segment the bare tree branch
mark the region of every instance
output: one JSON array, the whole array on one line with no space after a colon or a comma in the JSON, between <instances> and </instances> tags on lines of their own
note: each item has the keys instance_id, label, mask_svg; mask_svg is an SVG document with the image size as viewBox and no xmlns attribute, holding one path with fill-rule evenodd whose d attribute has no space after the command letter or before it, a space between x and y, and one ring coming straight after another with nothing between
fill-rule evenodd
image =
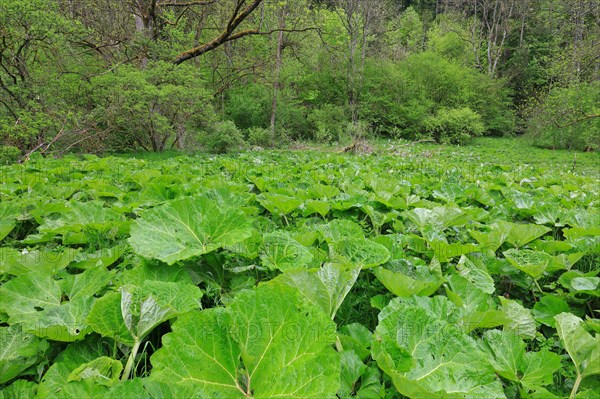
<instances>
[{"instance_id":1,"label":"bare tree branch","mask_svg":"<svg viewBox=\"0 0 600 399\"><path fill-rule=\"evenodd\" d=\"M217 37L205 44L186 51L178 55L174 61L177 66L187 60L200 56L220 46L229 41L237 39L250 34L257 34L258 30L256 29L251 29L239 32L234 34L235 29L262 3L262 0L254 0L243 9L241 7L245 4L245 0L238 0L238 1L225 30Z\"/></svg>"}]
</instances>

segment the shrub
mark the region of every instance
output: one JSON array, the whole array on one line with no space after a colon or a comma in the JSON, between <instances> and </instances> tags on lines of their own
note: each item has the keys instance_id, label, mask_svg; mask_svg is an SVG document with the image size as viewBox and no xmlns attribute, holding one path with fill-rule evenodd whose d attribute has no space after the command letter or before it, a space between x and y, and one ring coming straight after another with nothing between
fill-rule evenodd
<instances>
[{"instance_id":1,"label":"shrub","mask_svg":"<svg viewBox=\"0 0 600 399\"><path fill-rule=\"evenodd\" d=\"M228 92L224 108L225 116L228 120L232 120L239 129L247 129L253 127L262 127L266 128L269 124L270 113L271 109L271 91L267 85L250 84L232 90Z\"/></svg>"},{"instance_id":2,"label":"shrub","mask_svg":"<svg viewBox=\"0 0 600 399\"><path fill-rule=\"evenodd\" d=\"M215 125L213 129L201 136L200 140L206 151L219 154L228 152L239 148L244 145L244 140L241 132L232 121L223 121Z\"/></svg>"},{"instance_id":3,"label":"shrub","mask_svg":"<svg viewBox=\"0 0 600 399\"><path fill-rule=\"evenodd\" d=\"M428 118L425 122L426 128L437 143L464 144L469 141L472 137L482 135L485 129L481 119L481 116L466 106L465 108L451 109L443 108L438 111L435 116Z\"/></svg>"},{"instance_id":4,"label":"shrub","mask_svg":"<svg viewBox=\"0 0 600 399\"><path fill-rule=\"evenodd\" d=\"M600 150L600 117L596 117L600 112L600 82L593 83L576 85L566 88L556 88L550 91L546 99L540 104L531 107L529 111L530 116L527 122L527 136L533 144L542 147L557 149Z\"/></svg>"},{"instance_id":5,"label":"shrub","mask_svg":"<svg viewBox=\"0 0 600 399\"><path fill-rule=\"evenodd\" d=\"M252 127L246 130L246 134L247 142L252 145L256 146L267 147L273 144L272 139L271 131L269 129L260 127Z\"/></svg>"},{"instance_id":6,"label":"shrub","mask_svg":"<svg viewBox=\"0 0 600 399\"><path fill-rule=\"evenodd\" d=\"M0 165L11 164L17 162L21 155L21 151L17 148L13 146L0 146Z\"/></svg>"},{"instance_id":7,"label":"shrub","mask_svg":"<svg viewBox=\"0 0 600 399\"><path fill-rule=\"evenodd\" d=\"M343 131L343 127L345 127L347 120L343 107L331 104L327 104L312 111L308 118L313 128L313 138L318 142L327 142L338 141L342 137Z\"/></svg>"},{"instance_id":8,"label":"shrub","mask_svg":"<svg viewBox=\"0 0 600 399\"><path fill-rule=\"evenodd\" d=\"M112 133L106 140L107 149L123 150L143 148L150 151L162 151L175 147L183 150L188 144L190 133L211 127L201 125L215 118L210 95L204 88L192 66L175 67L169 63L156 61L149 63L145 69L139 69L132 66L124 65L116 69L113 74L106 74L94 79L94 102L96 106L94 112L99 127Z\"/></svg>"}]
</instances>

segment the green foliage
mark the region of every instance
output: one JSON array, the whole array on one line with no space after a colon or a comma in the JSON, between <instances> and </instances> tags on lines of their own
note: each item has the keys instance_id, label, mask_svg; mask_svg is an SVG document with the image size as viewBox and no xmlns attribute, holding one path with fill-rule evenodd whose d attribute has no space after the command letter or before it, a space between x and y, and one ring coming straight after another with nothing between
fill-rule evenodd
<instances>
[{"instance_id":1,"label":"green foliage","mask_svg":"<svg viewBox=\"0 0 600 399\"><path fill-rule=\"evenodd\" d=\"M21 151L17 148L13 146L6 146L2 145L0 148L0 165L16 163L21 155Z\"/></svg>"},{"instance_id":2,"label":"green foliage","mask_svg":"<svg viewBox=\"0 0 600 399\"><path fill-rule=\"evenodd\" d=\"M236 126L233 121L224 121L215 124L213 128L202 134L199 139L202 146L207 152L212 153L220 154L240 149L244 144L244 140L242 132Z\"/></svg>"},{"instance_id":3,"label":"green foliage","mask_svg":"<svg viewBox=\"0 0 600 399\"><path fill-rule=\"evenodd\" d=\"M570 154L537 149L515 140L479 138L469 147L424 144L406 146L398 153L369 156L303 151L269 151L214 155L119 157L34 157L25 165L0 166L0 397L69 398L94 397L135 398L208 396L247 397L360 397L459 398L594 397L598 370L599 230L597 154L580 154L575 172Z\"/></svg>"},{"instance_id":4,"label":"green foliage","mask_svg":"<svg viewBox=\"0 0 600 399\"><path fill-rule=\"evenodd\" d=\"M141 147L146 150L159 151L175 147L182 149L197 139L194 135L198 129L209 129L215 117L206 91L201 85L201 80L193 74L193 69L187 67L179 68L164 62L150 62L144 70L127 65L117 68L113 74L104 75L94 80L94 98L97 106L93 114L97 123L106 128L109 132L107 145L109 149L135 149Z\"/></svg>"},{"instance_id":5,"label":"green foliage","mask_svg":"<svg viewBox=\"0 0 600 399\"><path fill-rule=\"evenodd\" d=\"M234 122L237 127L242 130L254 127L261 127L266 128L269 123L271 100L271 93L268 86L256 84L249 84L230 91L228 93L224 109L225 117Z\"/></svg>"},{"instance_id":6,"label":"green foliage","mask_svg":"<svg viewBox=\"0 0 600 399\"><path fill-rule=\"evenodd\" d=\"M425 120L425 125L428 133L431 134L435 141L440 143L465 144L473 137L482 135L485 129L480 116L469 108L451 109L441 108L435 115Z\"/></svg>"},{"instance_id":7,"label":"green foliage","mask_svg":"<svg viewBox=\"0 0 600 399\"><path fill-rule=\"evenodd\" d=\"M312 110L308 117L308 119L312 126L313 132L312 138L316 141L325 143L340 140L344 134L344 128L347 123L347 119L345 111L343 107L331 104L327 104L319 108Z\"/></svg>"},{"instance_id":8,"label":"green foliage","mask_svg":"<svg viewBox=\"0 0 600 399\"><path fill-rule=\"evenodd\" d=\"M258 127L254 126L246 130L246 140L248 144L258 146L265 147L269 147L272 143L272 134L270 130L266 128Z\"/></svg>"},{"instance_id":9,"label":"green foliage","mask_svg":"<svg viewBox=\"0 0 600 399\"><path fill-rule=\"evenodd\" d=\"M527 136L532 143L541 147L557 149L589 150L596 151L600 149L600 105L600 82L595 82L587 84L579 84L564 88L557 87L552 89L542 103L529 109L530 115L527 125Z\"/></svg>"},{"instance_id":10,"label":"green foliage","mask_svg":"<svg viewBox=\"0 0 600 399\"><path fill-rule=\"evenodd\" d=\"M421 53L412 55L397 63L383 63L379 61L367 64L361 106L361 116L383 133L398 135L396 129L400 129L404 138L419 138L428 130L441 138L437 141L444 141L443 136L451 136L445 142L464 143L466 136L477 136L483 133L501 135L513 131L514 120L510 106L509 92L500 83L474 70L466 68L458 62L447 59L431 51Z\"/></svg>"},{"instance_id":11,"label":"green foliage","mask_svg":"<svg viewBox=\"0 0 600 399\"><path fill-rule=\"evenodd\" d=\"M202 396L240 398L251 396L256 398L289 397L299 396L307 398L333 397L339 385L340 364L339 356L331 346L335 340L335 325L317 308L301 299L293 288L270 283L240 294L226 309L212 309L201 312L194 312L182 317L174 324L172 333L165 336L164 345L152 358L155 367L150 379L174 385L175 389L182 393L192 390Z\"/></svg>"}]
</instances>

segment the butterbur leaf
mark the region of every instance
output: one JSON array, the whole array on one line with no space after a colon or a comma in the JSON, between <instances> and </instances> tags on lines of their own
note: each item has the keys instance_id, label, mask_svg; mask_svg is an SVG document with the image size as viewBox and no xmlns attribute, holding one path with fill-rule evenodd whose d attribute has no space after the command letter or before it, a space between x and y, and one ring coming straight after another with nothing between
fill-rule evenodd
<instances>
[{"instance_id":1,"label":"butterbur leaf","mask_svg":"<svg viewBox=\"0 0 600 399\"><path fill-rule=\"evenodd\" d=\"M355 352L364 363L370 354L370 349L373 338L371 331L362 325L357 323L342 326L339 330L338 336L344 350L350 350Z\"/></svg>"},{"instance_id":2,"label":"butterbur leaf","mask_svg":"<svg viewBox=\"0 0 600 399\"><path fill-rule=\"evenodd\" d=\"M555 318L553 317L561 313L570 311L569 305L562 299L558 297L550 295L545 295L535 304L532 311L534 316L537 321L551 327L556 328Z\"/></svg>"},{"instance_id":3,"label":"butterbur leaf","mask_svg":"<svg viewBox=\"0 0 600 399\"><path fill-rule=\"evenodd\" d=\"M442 241L432 241L428 243L434 251L435 255L439 261L446 262L453 258L463 255L469 254L478 251L479 247L478 245L472 244L455 243L449 244Z\"/></svg>"},{"instance_id":4,"label":"butterbur leaf","mask_svg":"<svg viewBox=\"0 0 600 399\"><path fill-rule=\"evenodd\" d=\"M0 392L0 399L28 399L36 396L38 385L32 382L19 379L7 387L3 388Z\"/></svg>"},{"instance_id":5,"label":"butterbur leaf","mask_svg":"<svg viewBox=\"0 0 600 399\"><path fill-rule=\"evenodd\" d=\"M537 352L525 352L526 344L515 332L509 331L491 330L484 333L484 340L487 344L487 348L490 355L489 359L496 372L503 377L511 381L520 382L531 388L541 386L549 385L553 383L553 374L561 368L560 356L554 353L544 350Z\"/></svg>"},{"instance_id":6,"label":"butterbur leaf","mask_svg":"<svg viewBox=\"0 0 600 399\"><path fill-rule=\"evenodd\" d=\"M489 232L484 232L469 230L470 235L474 238L484 247L489 249L494 252L503 244L508 236L510 229L502 229L495 225L491 225L492 230Z\"/></svg>"},{"instance_id":7,"label":"butterbur leaf","mask_svg":"<svg viewBox=\"0 0 600 399\"><path fill-rule=\"evenodd\" d=\"M356 398L363 399L380 399L382 396L382 392L384 389L381 379L381 373L377 366L370 366L362 375L360 381L360 388L356 394Z\"/></svg>"},{"instance_id":8,"label":"butterbur leaf","mask_svg":"<svg viewBox=\"0 0 600 399\"><path fill-rule=\"evenodd\" d=\"M199 308L199 302L202 294L198 287L191 285L157 281L146 281L142 287L130 286L124 286L120 288L121 294L120 308L124 323L130 333L136 340L140 341L159 324L185 312Z\"/></svg>"},{"instance_id":9,"label":"butterbur leaf","mask_svg":"<svg viewBox=\"0 0 600 399\"><path fill-rule=\"evenodd\" d=\"M260 204L272 214L282 215L286 215L291 213L299 207L303 202L303 201L296 198L284 195L271 193L261 193L257 198Z\"/></svg>"},{"instance_id":10,"label":"butterbur leaf","mask_svg":"<svg viewBox=\"0 0 600 399\"><path fill-rule=\"evenodd\" d=\"M361 266L353 266L349 264L341 262L327 263L317 270L300 270L287 272L277 277L274 281L296 288L306 301L315 305L320 308L333 319L337 311L356 281L361 270Z\"/></svg>"},{"instance_id":11,"label":"butterbur leaf","mask_svg":"<svg viewBox=\"0 0 600 399\"><path fill-rule=\"evenodd\" d=\"M87 319L87 323L93 331L105 337L112 338L121 343L131 346L134 344L134 339L128 330L124 322L121 311L121 292L111 292L96 300Z\"/></svg>"},{"instance_id":12,"label":"butterbur leaf","mask_svg":"<svg viewBox=\"0 0 600 399\"><path fill-rule=\"evenodd\" d=\"M111 386L109 392L105 397L108 399L143 399L158 398L161 396L151 396L147 389L144 385L144 380L138 378L134 378L129 380L121 381ZM191 395L186 395L186 397L191 397ZM168 398L174 396L166 396Z\"/></svg>"},{"instance_id":13,"label":"butterbur leaf","mask_svg":"<svg viewBox=\"0 0 600 399\"><path fill-rule=\"evenodd\" d=\"M512 248L502 253L514 267L524 272L534 279L536 280L543 275L544 272L552 260L552 257L544 252L525 249L526 250L520 249L522 250Z\"/></svg>"},{"instance_id":14,"label":"butterbur leaf","mask_svg":"<svg viewBox=\"0 0 600 399\"><path fill-rule=\"evenodd\" d=\"M473 284L479 289L488 294L492 294L495 290L494 280L490 275L484 265L480 263L476 264L463 255L456 266L456 268L459 274Z\"/></svg>"},{"instance_id":15,"label":"butterbur leaf","mask_svg":"<svg viewBox=\"0 0 600 399\"><path fill-rule=\"evenodd\" d=\"M63 269L72 262L79 251L69 248L62 251L38 250L23 253L16 251L8 254L3 260L6 264L6 272L18 276L32 272L44 272L50 274L54 274Z\"/></svg>"},{"instance_id":16,"label":"butterbur leaf","mask_svg":"<svg viewBox=\"0 0 600 399\"><path fill-rule=\"evenodd\" d=\"M596 334L595 338L583 328L584 323L582 319L570 313L562 313L555 316L557 331L560 339L576 367L577 373L584 378L588 376L600 374L600 335Z\"/></svg>"},{"instance_id":17,"label":"butterbur leaf","mask_svg":"<svg viewBox=\"0 0 600 399\"><path fill-rule=\"evenodd\" d=\"M89 269L73 277L73 282L68 291L67 294L70 300L74 300L78 298L84 298L91 297L106 287L106 286L113 277L112 273L108 271L103 267L96 267L98 268Z\"/></svg>"},{"instance_id":18,"label":"butterbur leaf","mask_svg":"<svg viewBox=\"0 0 600 399\"><path fill-rule=\"evenodd\" d=\"M264 265L271 269L277 269L284 271L304 268L312 261L313 256L310 250L291 237L288 233L282 232L274 232L264 236L264 242L260 257Z\"/></svg>"},{"instance_id":19,"label":"butterbur leaf","mask_svg":"<svg viewBox=\"0 0 600 399\"><path fill-rule=\"evenodd\" d=\"M517 302L503 297L499 297L502 305L502 309L509 320L505 325L505 329L513 332L523 338L534 339L537 330L531 310L527 309Z\"/></svg>"},{"instance_id":20,"label":"butterbur leaf","mask_svg":"<svg viewBox=\"0 0 600 399\"><path fill-rule=\"evenodd\" d=\"M306 210L304 214L307 216L312 214L317 213L323 217L325 217L330 210L331 206L329 202L324 201L312 200L307 200L305 204L305 208Z\"/></svg>"},{"instance_id":21,"label":"butterbur leaf","mask_svg":"<svg viewBox=\"0 0 600 399\"><path fill-rule=\"evenodd\" d=\"M252 229L250 219L239 208L224 208L208 198L204 197L195 197L173 201L147 211L132 224L129 242L137 254L149 258L157 259L171 265L176 262L207 253L224 246L232 245L243 241L252 235Z\"/></svg>"},{"instance_id":22,"label":"butterbur leaf","mask_svg":"<svg viewBox=\"0 0 600 399\"><path fill-rule=\"evenodd\" d=\"M33 335L23 331L20 324L14 324L7 327L0 327L0 384L3 384L18 376L22 372L37 362L40 357L46 350L49 346L47 342Z\"/></svg>"},{"instance_id":23,"label":"butterbur leaf","mask_svg":"<svg viewBox=\"0 0 600 399\"><path fill-rule=\"evenodd\" d=\"M585 274L576 270L572 270L562 274L558 280L561 285L573 293L584 293L598 297L600 294L597 290L600 285L600 278L594 275L598 273L595 271Z\"/></svg>"},{"instance_id":24,"label":"butterbur leaf","mask_svg":"<svg viewBox=\"0 0 600 399\"><path fill-rule=\"evenodd\" d=\"M406 267L398 271L389 270L383 267L377 267L373 269L373 273L382 284L391 292L395 295L401 297L409 297L413 295L429 296L436 292L444 281L443 277L432 272L428 266L422 265L417 265L412 268Z\"/></svg>"},{"instance_id":25,"label":"butterbur leaf","mask_svg":"<svg viewBox=\"0 0 600 399\"><path fill-rule=\"evenodd\" d=\"M61 291L58 283L54 280L50 274L41 272L29 273L15 278L0 286L0 312L4 312L8 314L11 322L15 323L30 318L35 319L37 313L43 310L59 306L61 302Z\"/></svg>"},{"instance_id":26,"label":"butterbur leaf","mask_svg":"<svg viewBox=\"0 0 600 399\"><path fill-rule=\"evenodd\" d=\"M95 340L86 340L69 345L55 360L53 364L46 372L43 377L38 389L38 397L43 398L54 398L58 399L69 398L105 398L108 391L106 386L99 384L92 378L87 378L76 381L69 381L72 372L80 366L102 356L109 356L106 352L107 347L100 342Z\"/></svg>"},{"instance_id":27,"label":"butterbur leaf","mask_svg":"<svg viewBox=\"0 0 600 399\"><path fill-rule=\"evenodd\" d=\"M124 366L120 361L104 356L95 359L90 362L85 363L78 367L70 373L67 382L75 381L88 380L94 383L107 386L111 386L117 383Z\"/></svg>"},{"instance_id":28,"label":"butterbur leaf","mask_svg":"<svg viewBox=\"0 0 600 399\"><path fill-rule=\"evenodd\" d=\"M465 278L459 275L450 275L447 279L449 284L446 288L448 299L454 303L459 309L459 319L457 327L467 334L477 328L490 328L502 325L508 322L507 318L504 312L497 309L496 305L490 295L484 292Z\"/></svg>"},{"instance_id":29,"label":"butterbur leaf","mask_svg":"<svg viewBox=\"0 0 600 399\"><path fill-rule=\"evenodd\" d=\"M23 321L24 328L38 336L47 338L55 341L72 342L82 340L91 330L86 321L94 300L94 297L80 297L76 299L68 302L56 307L49 308L35 314L29 314Z\"/></svg>"},{"instance_id":30,"label":"butterbur leaf","mask_svg":"<svg viewBox=\"0 0 600 399\"><path fill-rule=\"evenodd\" d=\"M497 223L498 226L504 230L510 228L506 241L515 247L518 248L538 238L551 231L551 229L545 226L530 224L520 224L502 221Z\"/></svg>"},{"instance_id":31,"label":"butterbur leaf","mask_svg":"<svg viewBox=\"0 0 600 399\"><path fill-rule=\"evenodd\" d=\"M366 371L368 367L364 364L356 353L351 350L346 350L341 353L341 385L337 395L340 399L348 399L356 395L356 393L354 388L357 382Z\"/></svg>"},{"instance_id":32,"label":"butterbur leaf","mask_svg":"<svg viewBox=\"0 0 600 399\"><path fill-rule=\"evenodd\" d=\"M20 207L15 204L7 202L2 202L0 205L0 242L13 230L17 223L17 217L21 214Z\"/></svg>"},{"instance_id":33,"label":"butterbur leaf","mask_svg":"<svg viewBox=\"0 0 600 399\"><path fill-rule=\"evenodd\" d=\"M456 308L444 297L431 297L395 298L379 315L379 322L372 347L372 353L380 368L390 376L396 388L401 394L416 399L505 398L502 387L479 345L474 339L458 330L454 324Z\"/></svg>"},{"instance_id":34,"label":"butterbur leaf","mask_svg":"<svg viewBox=\"0 0 600 399\"><path fill-rule=\"evenodd\" d=\"M356 238L364 238L364 233L360 225L350 220L344 219L334 219L326 225L321 228L320 231L326 241L331 244L345 239Z\"/></svg>"},{"instance_id":35,"label":"butterbur leaf","mask_svg":"<svg viewBox=\"0 0 600 399\"><path fill-rule=\"evenodd\" d=\"M359 265L364 269L380 265L388 261L391 255L385 246L364 238L356 238L352 239L344 239L333 244L334 254L340 255L349 260L352 264Z\"/></svg>"},{"instance_id":36,"label":"butterbur leaf","mask_svg":"<svg viewBox=\"0 0 600 399\"><path fill-rule=\"evenodd\" d=\"M152 356L153 370L149 379L170 384L177 396L181 396L180 387L186 392L194 391L198 397L255 398L291 397L314 398L334 397L340 385L340 363L338 355L331 346L335 341L335 325L326 314L301 299L293 288L271 283L260 286L254 290L238 294L227 309L220 308L188 313L179 317L173 325L172 332L163 337L163 347Z\"/></svg>"}]
</instances>

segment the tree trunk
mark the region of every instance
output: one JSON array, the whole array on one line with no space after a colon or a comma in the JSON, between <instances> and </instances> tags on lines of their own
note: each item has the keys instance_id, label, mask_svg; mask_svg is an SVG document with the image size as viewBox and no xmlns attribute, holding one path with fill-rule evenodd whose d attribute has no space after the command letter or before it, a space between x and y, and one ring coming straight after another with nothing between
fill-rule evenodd
<instances>
[{"instance_id":1,"label":"tree trunk","mask_svg":"<svg viewBox=\"0 0 600 399\"><path fill-rule=\"evenodd\" d=\"M287 2L280 12L279 19L279 29L277 39L276 59L273 86L273 95L271 113L270 121L271 139L272 144L275 144L276 134L276 117L279 93L281 84L280 81L280 76L282 64L282 58L284 39L285 19L288 12Z\"/></svg>"}]
</instances>

